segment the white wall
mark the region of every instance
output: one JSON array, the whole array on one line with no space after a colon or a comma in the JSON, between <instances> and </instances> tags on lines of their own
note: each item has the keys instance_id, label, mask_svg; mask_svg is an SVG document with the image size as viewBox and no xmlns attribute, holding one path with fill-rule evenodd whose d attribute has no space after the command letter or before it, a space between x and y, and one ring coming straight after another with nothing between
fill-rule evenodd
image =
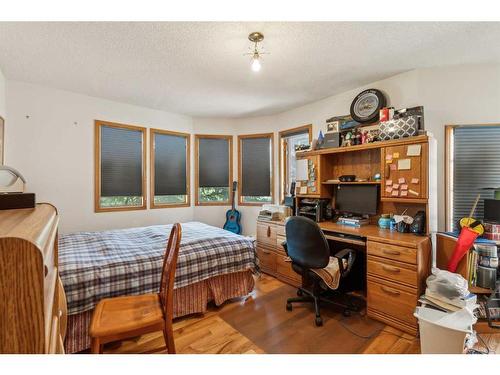
<instances>
[{"instance_id":1,"label":"white wall","mask_svg":"<svg viewBox=\"0 0 500 375\"><path fill-rule=\"evenodd\" d=\"M121 228L193 220L193 207L101 213L94 213L94 120L99 119L108 121L181 131L192 132L192 119L188 117L87 96L23 83L7 81L7 105L9 113L8 130L6 134L6 163L21 171L27 180L27 191L36 193L38 202L46 201L55 204L61 215L60 229L62 233L83 230L100 230L110 228Z\"/></svg>"}]
</instances>

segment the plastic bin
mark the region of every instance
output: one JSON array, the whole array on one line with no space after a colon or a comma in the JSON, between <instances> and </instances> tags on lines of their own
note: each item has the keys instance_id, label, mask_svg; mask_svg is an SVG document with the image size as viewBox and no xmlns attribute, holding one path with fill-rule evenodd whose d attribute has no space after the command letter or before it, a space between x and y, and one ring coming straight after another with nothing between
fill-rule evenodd
<instances>
[{"instance_id":1,"label":"plastic bin","mask_svg":"<svg viewBox=\"0 0 500 375\"><path fill-rule=\"evenodd\" d=\"M472 325L467 325L462 329L449 327L439 324L439 320L450 314L433 309L422 307L417 307L414 316L419 320L420 344L422 354L460 354L464 353L465 342L467 335L472 333Z\"/></svg>"}]
</instances>

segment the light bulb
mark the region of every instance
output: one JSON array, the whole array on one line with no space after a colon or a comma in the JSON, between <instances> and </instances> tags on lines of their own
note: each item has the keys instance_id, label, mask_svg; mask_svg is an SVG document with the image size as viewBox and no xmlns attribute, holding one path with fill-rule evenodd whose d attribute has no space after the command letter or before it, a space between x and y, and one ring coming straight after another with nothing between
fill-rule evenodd
<instances>
[{"instance_id":1,"label":"light bulb","mask_svg":"<svg viewBox=\"0 0 500 375\"><path fill-rule=\"evenodd\" d=\"M259 58L258 56L254 56L253 61L251 67L254 72L256 72L260 71L261 67L261 62L260 64Z\"/></svg>"}]
</instances>

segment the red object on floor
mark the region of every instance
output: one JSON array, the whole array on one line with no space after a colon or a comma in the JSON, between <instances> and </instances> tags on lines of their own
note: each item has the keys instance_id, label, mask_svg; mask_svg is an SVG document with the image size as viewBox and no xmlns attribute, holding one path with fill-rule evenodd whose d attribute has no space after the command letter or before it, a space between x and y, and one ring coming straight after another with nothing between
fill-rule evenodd
<instances>
[{"instance_id":1,"label":"red object on floor","mask_svg":"<svg viewBox=\"0 0 500 375\"><path fill-rule=\"evenodd\" d=\"M467 253L473 244L476 239L480 234L476 232L467 227L463 227L458 238L457 242L455 246L454 252L450 261L448 264L448 271L455 272L460 261Z\"/></svg>"}]
</instances>

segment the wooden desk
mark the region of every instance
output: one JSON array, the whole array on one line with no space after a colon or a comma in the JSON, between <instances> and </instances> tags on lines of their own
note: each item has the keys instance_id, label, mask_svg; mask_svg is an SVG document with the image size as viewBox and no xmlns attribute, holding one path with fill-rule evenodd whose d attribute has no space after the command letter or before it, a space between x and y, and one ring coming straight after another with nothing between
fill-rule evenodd
<instances>
[{"instance_id":1,"label":"wooden desk","mask_svg":"<svg viewBox=\"0 0 500 375\"><path fill-rule=\"evenodd\" d=\"M431 264L431 243L429 237L391 231L382 229L375 225L368 225L358 228L341 225L331 222L322 222L318 224L327 236L338 233L363 237L366 241L367 299L367 311L369 316L406 332L416 335L417 331L417 322L413 315L419 296L424 293L426 279L430 272ZM281 244L286 238L284 222L257 221L257 253L262 271L293 285L298 286L301 282L300 276L292 270ZM364 244L359 239L355 239L357 245Z\"/></svg>"}]
</instances>

